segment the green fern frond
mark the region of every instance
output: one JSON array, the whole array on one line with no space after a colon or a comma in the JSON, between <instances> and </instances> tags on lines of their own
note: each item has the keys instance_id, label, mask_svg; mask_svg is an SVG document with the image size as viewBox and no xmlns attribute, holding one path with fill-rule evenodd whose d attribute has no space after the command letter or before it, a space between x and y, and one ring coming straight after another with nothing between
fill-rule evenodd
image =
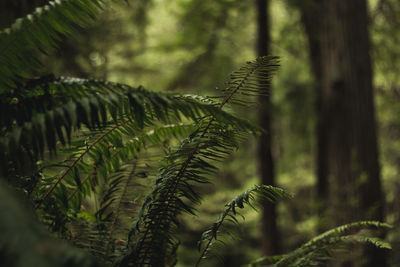
<instances>
[{"instance_id":1,"label":"green fern frond","mask_svg":"<svg viewBox=\"0 0 400 267\"><path fill-rule=\"evenodd\" d=\"M235 217L237 213L236 209L238 208L243 209L245 204L255 209L256 209L256 204L261 204L261 200L267 200L271 202L275 202L279 198L286 198L292 196L283 189L267 185L263 185L259 186L257 185L252 188L239 195L227 204L226 203L226 208L213 225L212 228L204 232L203 233L200 240L198 242L198 249L200 250L204 244L201 254L197 261L195 265L197 267L200 263L203 258L205 258L211 246L213 240L216 240L222 226L222 225L227 218L234 222L238 222Z\"/></svg>"},{"instance_id":2,"label":"green fern frond","mask_svg":"<svg viewBox=\"0 0 400 267\"><path fill-rule=\"evenodd\" d=\"M203 98L199 102L195 96L165 94L148 91L141 87L135 88L122 84L101 81L70 78L60 78L47 84L53 91L72 92L56 102L49 110L41 112L32 111L28 114L24 114L19 126L14 126L7 130L5 136L0 137L0 159L13 159L16 163L21 158L19 154L30 150L31 156L35 157L42 156L46 145L50 151L55 151L58 139L64 144L66 139L70 139L72 130L79 128L83 125L91 129L101 128L111 120L115 121L126 119L133 120L141 129L156 119L166 124L181 120L182 116L196 121L206 116L213 116L218 119L229 123L233 127L237 127L251 131L256 131L256 127L221 110L213 104L206 103ZM1 124L5 127L12 125L17 119L10 115L7 122ZM78 91L83 91L79 97L73 95ZM22 112L17 111L15 116L19 116ZM3 165L3 170L8 168ZM2 160L3 164L7 162Z\"/></svg>"},{"instance_id":3,"label":"green fern frond","mask_svg":"<svg viewBox=\"0 0 400 267\"><path fill-rule=\"evenodd\" d=\"M330 230L314 238L297 249L286 255L273 266L310 266L310 264L323 264L331 259L332 250L339 247L344 247L349 244L360 243L367 243L383 249L389 249L392 247L388 243L378 238L360 235L356 234L344 235L350 231L360 230L369 228L376 229L392 228L389 224L373 221L361 221L340 226Z\"/></svg>"},{"instance_id":4,"label":"green fern frond","mask_svg":"<svg viewBox=\"0 0 400 267\"><path fill-rule=\"evenodd\" d=\"M10 27L5 29L0 32L0 93L8 92L12 89L18 89L17 82L18 78L31 78L33 73L41 66L37 57L31 56L40 52L46 54L46 49L57 47L57 42L60 41L61 37L75 33L78 27L86 26L95 19L96 15L102 10L105 1L101 0L87 0L83 1L77 0L54 0L43 6L36 8L34 12L22 18L17 19Z\"/></svg>"},{"instance_id":5,"label":"green fern frond","mask_svg":"<svg viewBox=\"0 0 400 267\"><path fill-rule=\"evenodd\" d=\"M173 237L178 223L177 216L183 212L194 214L193 205L199 202L200 196L193 189L194 184L208 182L207 175L217 170L210 162L221 160L231 153L233 148L237 147L239 133L243 132L244 128L231 128L226 122L215 116L210 116L199 122L198 129L166 158L166 167L161 169L156 187L146 200L139 215L139 218L133 228L129 238L131 251L121 262L121 266L163 266L171 264L175 260L172 255L172 251L177 245L177 240ZM236 86L230 90L219 105L220 110L234 98L235 94L251 88L246 86L249 77L264 79L262 75L270 75L275 58L264 58L254 61L254 67L241 69L242 73L249 71L245 75L234 77Z\"/></svg>"},{"instance_id":6,"label":"green fern frond","mask_svg":"<svg viewBox=\"0 0 400 267\"><path fill-rule=\"evenodd\" d=\"M391 228L392 226L386 223L379 222L375 221L358 221L360 222L355 222L336 227L323 233L312 239L310 241L303 245L304 246L310 246L322 241L330 237L338 236L346 233L352 231L354 231L367 228L374 229Z\"/></svg>"},{"instance_id":7,"label":"green fern frond","mask_svg":"<svg viewBox=\"0 0 400 267\"><path fill-rule=\"evenodd\" d=\"M238 70L234 72L230 75L230 79L226 87L223 91L225 97L224 101L233 104L247 105L255 101L254 97L257 96L268 95L271 80L279 66L279 62L278 57L268 56L260 57L253 61L248 62Z\"/></svg>"},{"instance_id":8,"label":"green fern frond","mask_svg":"<svg viewBox=\"0 0 400 267\"><path fill-rule=\"evenodd\" d=\"M53 164L63 171L57 176L43 177L35 193L38 200L36 204L36 209L41 206L57 205L56 214L47 211L48 215L53 214L54 218L59 218L56 215L61 209L66 211L71 209L79 211L83 200L95 192L96 187L100 184L103 188L107 185L115 183L114 177L121 174L121 168L125 163L133 160L142 149L147 149L152 146L162 145L165 140L169 140L174 137L177 138L181 137L193 128L191 125L178 124L174 125L165 125L142 131L134 127L134 123L128 121L125 125L119 124L120 128L118 130L115 126L90 136L92 141L85 141L72 152L72 157L60 163ZM71 153L70 148L67 152ZM54 221L49 218L48 221Z\"/></svg>"},{"instance_id":9,"label":"green fern frond","mask_svg":"<svg viewBox=\"0 0 400 267\"><path fill-rule=\"evenodd\" d=\"M162 168L155 188L151 194L147 197L140 213L138 222L132 229L130 241L132 252L122 261L121 266L160 266L174 260L168 258L172 253L173 248L177 245L177 241L172 237L177 224L176 217L179 213L186 212L194 214L194 209L187 201L194 203L199 203L200 197L193 189L193 183L208 183L206 176L216 171L216 168L207 161L206 157L219 158L226 153L230 153L226 150L223 139L216 139L194 137L183 142L177 150L172 152L166 160L165 167ZM188 161L187 160L188 153L192 153L196 147L201 147L202 151ZM185 173L178 182L174 177L183 175L182 168L182 164L184 163Z\"/></svg>"},{"instance_id":10,"label":"green fern frond","mask_svg":"<svg viewBox=\"0 0 400 267\"><path fill-rule=\"evenodd\" d=\"M91 254L105 262L111 264L119 257L126 253L126 237L129 231L129 227L131 222L131 218L135 217L140 206L143 192L146 192L146 180L147 175L151 175L152 170L147 164L142 164L143 158L139 157L128 163L123 164L120 170L111 175L108 182L102 186L104 192L97 192L97 196L103 195L100 207L95 214L95 221L85 221L84 224L82 220L70 221L75 233L72 240L75 244L88 250Z\"/></svg>"}]
</instances>

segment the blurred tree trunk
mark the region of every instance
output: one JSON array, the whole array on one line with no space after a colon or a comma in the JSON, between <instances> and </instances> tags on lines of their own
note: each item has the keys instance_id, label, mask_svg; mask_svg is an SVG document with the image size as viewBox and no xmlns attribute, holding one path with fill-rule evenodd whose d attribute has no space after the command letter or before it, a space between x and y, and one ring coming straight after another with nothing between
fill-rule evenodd
<instances>
[{"instance_id":1,"label":"blurred tree trunk","mask_svg":"<svg viewBox=\"0 0 400 267\"><path fill-rule=\"evenodd\" d=\"M317 156L318 194L319 200L329 206L328 210L327 219L336 225L358 220L383 220L383 210L384 204L381 188L373 97L371 60L369 55L370 45L368 29L367 4L365 0L353 0L349 1L337 0L313 0L302 6L302 18L309 39L311 60L317 91L317 103L318 118L317 127L318 149ZM369 253L367 266L385 266L384 257L379 253Z\"/></svg>"},{"instance_id":2,"label":"blurred tree trunk","mask_svg":"<svg viewBox=\"0 0 400 267\"><path fill-rule=\"evenodd\" d=\"M318 223L318 231L321 232L327 230L328 226L324 216L327 206L327 200L329 193L327 171L328 171L326 153L327 145L325 141L326 139L328 126L324 124L329 123L325 118L324 110L322 106L322 73L321 50L321 43L320 39L321 33L322 11L319 2L312 0L313 1L303 2L299 4L301 12L301 19L304 26L308 41L309 49L309 55L312 73L314 77L314 86L316 94L316 101L315 105L317 116L316 128L317 142L316 160L317 192L316 201L317 199L317 210L320 220Z\"/></svg>"},{"instance_id":3,"label":"blurred tree trunk","mask_svg":"<svg viewBox=\"0 0 400 267\"><path fill-rule=\"evenodd\" d=\"M275 185L274 176L274 164L271 151L271 121L270 100L269 96L263 96L258 99L260 105L258 117L259 125L266 131L258 138L257 151L258 169L262 184L271 185ZM276 205L266 201L263 205L262 220L262 251L264 255L271 255L280 253L279 234L276 221L277 217L276 210ZM269 4L269 0L256 0L257 20L258 29L257 44L258 56L265 56L269 54L270 42L270 33L268 16Z\"/></svg>"}]
</instances>

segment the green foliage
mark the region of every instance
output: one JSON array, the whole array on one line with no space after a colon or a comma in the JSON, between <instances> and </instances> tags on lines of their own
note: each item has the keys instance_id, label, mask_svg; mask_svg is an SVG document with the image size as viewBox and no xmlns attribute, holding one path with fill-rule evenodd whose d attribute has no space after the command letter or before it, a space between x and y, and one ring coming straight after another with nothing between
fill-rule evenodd
<instances>
[{"instance_id":1,"label":"green foliage","mask_svg":"<svg viewBox=\"0 0 400 267\"><path fill-rule=\"evenodd\" d=\"M255 209L257 207L251 202L259 201L255 203L261 205L263 201L275 202L278 198L289 197L291 196L288 193L281 189L273 186L262 185L260 186L256 186L239 195L227 204L225 209L211 228L203 233L198 243L199 251L203 247L201 254L195 266L199 265L201 260L206 257L211 247L213 240L217 240L217 235L220 235L222 225L225 221L229 221L234 223L238 223L236 216L238 213L236 209L238 208L243 209L245 203Z\"/></svg>"},{"instance_id":2,"label":"green foliage","mask_svg":"<svg viewBox=\"0 0 400 267\"><path fill-rule=\"evenodd\" d=\"M37 58L31 54L39 51L46 54L46 50L57 46L55 42L60 41L61 36L69 35L75 32L78 27L87 25L96 18L96 14L103 8L104 0L90 0L86 1L72 0L63 1L59 0L54 1L49 1L48 4L38 8L32 13L23 18L18 18L12 26L0 32L0 93L8 92L12 88L18 88L17 82L21 78L31 78L36 69L41 66Z\"/></svg>"},{"instance_id":3,"label":"green foliage","mask_svg":"<svg viewBox=\"0 0 400 267\"><path fill-rule=\"evenodd\" d=\"M130 235L129 244L132 252L122 260L121 266L160 266L169 265L174 262L174 257L170 258L178 244L174 239L174 235L177 225L177 216L183 212L194 213L193 207L187 203L197 204L201 198L194 189L196 184L209 182L205 177L217 169L211 162L221 160L232 152L238 143L238 137L246 133L244 127L230 127L214 116L208 116L199 122L195 131L167 156L165 163L158 176L156 185L153 191L147 198L139 214L139 218ZM255 89L258 88L258 94L266 93L271 76L277 65L275 57L264 57L248 63L238 71L231 74L231 82L219 106L222 109L227 103L235 99L236 94L249 95L257 95ZM266 81L264 88L254 83L257 77Z\"/></svg>"},{"instance_id":4,"label":"green foliage","mask_svg":"<svg viewBox=\"0 0 400 267\"><path fill-rule=\"evenodd\" d=\"M15 163L24 158L20 154L27 153L35 159L44 154L45 145L51 151L55 151L57 138L64 145L66 139L70 140L72 131L84 126L99 133L98 140L93 142L97 143L107 137L115 139L116 130L136 130L141 129L150 124L155 120L159 120L164 123L182 120L182 116L196 120L203 116L212 115L236 125L245 125L242 127L252 127L247 123L238 119L227 113L222 112L206 99L188 95L174 95L150 92L141 87L135 88L120 84L95 80L88 80L72 78L53 78L37 85L25 96L4 97L3 114L1 124L5 136L1 137L0 142L1 149L0 158L12 158ZM3 170L6 174L10 166L4 165L9 163L3 160ZM12 101L18 98L18 104ZM108 137L111 133L114 137Z\"/></svg>"},{"instance_id":5,"label":"green foliage","mask_svg":"<svg viewBox=\"0 0 400 267\"><path fill-rule=\"evenodd\" d=\"M55 234L86 250L107 265L134 266L170 266L176 263L175 253L180 241L176 239L180 213L196 214L195 205L202 200L198 188L208 182L217 169L216 162L222 161L238 147L241 140L259 131L257 127L222 109L227 105L250 105L259 96L268 94L271 79L278 67L278 59L274 57L263 57L247 63L237 71L232 73L222 96L215 98L154 92L144 88L100 80L58 77L43 74L38 54L44 54L66 35L74 34L79 27L88 25L104 7L105 0L55 0L16 21L11 27L0 32L0 74L1 115L0 120L0 176L24 193L34 207L39 218ZM0 239L0 251L10 266L96 266L83 253L66 245L53 253L53 248L59 244L47 236L25 209L20 207L6 189L0 188L1 214L7 215L1 223L6 235ZM225 220L235 220L236 210L250 204L257 198L273 201L288 194L281 189L266 185L254 187L232 200L212 228L203 234L199 244L205 243L200 259L205 255ZM315 261L315 257L307 258L312 251L327 250L332 246L349 242L372 243L381 247L388 247L384 242L368 237L339 236L348 228L369 226L373 223L364 222L332 231L308 243L298 251L281 258L278 262ZM9 255L20 255L18 262Z\"/></svg>"},{"instance_id":6,"label":"green foliage","mask_svg":"<svg viewBox=\"0 0 400 267\"><path fill-rule=\"evenodd\" d=\"M391 226L384 223L373 221L362 221L358 222L347 224L331 229L312 239L300 247L285 255L274 256L270 257L263 257L246 266L260 266L264 263L270 264L270 266L321 266L332 260L332 254L340 248L344 249L348 248L351 249L350 245L357 244L369 244L382 249L391 249L390 244L380 239L366 235L360 232L354 233L357 230L364 230L369 228L376 229L383 229L391 228Z\"/></svg>"},{"instance_id":7,"label":"green foliage","mask_svg":"<svg viewBox=\"0 0 400 267\"><path fill-rule=\"evenodd\" d=\"M15 192L6 184L0 180L0 213L3 217L0 221L0 229L2 229L2 233L0 237L0 249L1 253L0 266L7 266L19 267L36 266L51 267L60 266L76 266L91 267L98 266L94 261L83 252L51 237L43 227L37 222L32 213L26 208L27 203L22 204L20 200L21 196Z\"/></svg>"},{"instance_id":8,"label":"green foliage","mask_svg":"<svg viewBox=\"0 0 400 267\"><path fill-rule=\"evenodd\" d=\"M166 139L190 131L190 135L177 147L169 150L152 191L146 198L138 215L137 226L130 231L128 243L130 251L121 261L121 265L163 265L174 261L173 252L176 248L174 228L177 224L177 215L182 212L194 213L194 206L200 199L194 184L209 182L207 176L217 169L210 162L220 160L231 153L237 146L240 138L257 131L256 127L223 111L222 107L229 102L234 102L237 93L252 96L267 93L268 83L277 66L276 57L260 58L234 73L223 100L217 101L190 95L175 95L151 92L141 87L135 88L121 84L102 81L48 76L33 78L32 71L38 64L23 61L31 51L44 51L55 44L60 34L70 33L77 24L86 24L86 18L94 18L95 11L103 6L101 1L76 2L72 1L55 1L16 22L13 26L2 33L2 43L10 45L17 39L19 44L14 50L7 51L7 56L2 59L10 73L3 71L1 76L4 114L1 121L2 173L9 181L21 179L18 183L12 182L26 191L35 203L35 207L43 222L65 237L69 237L73 242L110 262L124 252L115 248L115 235L121 217L134 217L137 204L122 206L138 192L138 174L148 176L138 165L140 161L139 151L148 149L149 144L162 147ZM100 207L95 208L93 216L81 209L92 196L101 201ZM21 166L28 158L31 163L33 175L26 177L20 175ZM45 156L48 152L65 154L60 162L49 162ZM40 38L27 41L33 32ZM266 80L262 87L255 82L258 80ZM181 124L181 120L190 121L189 125ZM68 147L60 150L60 145L66 145L68 140ZM42 160L36 168L34 163L38 160ZM25 62L31 69L25 68ZM76 15L71 19L72 12Z\"/></svg>"}]
</instances>

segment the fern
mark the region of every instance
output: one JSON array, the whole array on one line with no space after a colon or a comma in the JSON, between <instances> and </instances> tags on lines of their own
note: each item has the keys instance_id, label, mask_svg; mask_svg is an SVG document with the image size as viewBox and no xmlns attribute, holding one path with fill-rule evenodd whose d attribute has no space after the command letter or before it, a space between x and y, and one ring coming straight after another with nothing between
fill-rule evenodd
<instances>
[{"instance_id":1,"label":"fern","mask_svg":"<svg viewBox=\"0 0 400 267\"><path fill-rule=\"evenodd\" d=\"M271 202L275 202L279 198L285 197L289 197L291 195L279 188L265 185L256 186L239 195L227 204L226 203L226 208L216 221L211 228L203 233L198 243L199 250L201 249L203 244L204 244L201 254L194 266L198 267L202 259L206 257L207 254L210 249L213 240L217 240L217 236L220 232L223 223L227 220L237 223L237 219L235 217L237 214L236 208L244 208L244 203L256 209L253 202L257 199L258 201L267 200Z\"/></svg>"},{"instance_id":2,"label":"fern","mask_svg":"<svg viewBox=\"0 0 400 267\"><path fill-rule=\"evenodd\" d=\"M153 190L145 200L138 217L137 228L139 235L129 234L131 252L123 259L122 264L157 265L175 262L173 255L177 245L173 236L178 214L182 212L194 213L193 203L199 203L200 197L193 188L193 184L208 182L206 176L217 170L210 162L221 160L236 148L240 139L259 130L255 126L222 110L227 103L232 102L238 92L251 95L258 91L263 95L268 88L256 87L251 83L256 79L269 79L277 66L276 57L258 59L232 75L232 82L223 101L217 102L207 98L187 95L175 95L151 92L143 88L97 80L44 76L36 79L37 74L43 73L37 55L56 46L62 36L73 34L75 30L90 23L102 9L105 0L55 0L16 21L11 27L0 32L0 93L2 97L2 114L8 114L0 117L0 146L1 176L10 180L27 179L13 183L28 191L35 204L36 211L52 229L66 231L68 227L72 227L82 213L81 206L90 195L104 193L101 207L95 213L96 227L91 223L87 223L87 240L92 251L107 258L116 256L112 244L124 201L132 198L134 179L137 175L138 153L150 143L160 147L166 137L180 134L185 127L179 123L189 120L190 136L166 157ZM43 166L33 177L21 177L20 171L27 160L33 166L38 159ZM60 145L65 146L63 150L68 156L56 164L49 162L45 155L60 152ZM116 202L115 212L110 214L110 209ZM131 240L137 240L136 246ZM83 241L82 246L87 247Z\"/></svg>"},{"instance_id":3,"label":"fern","mask_svg":"<svg viewBox=\"0 0 400 267\"><path fill-rule=\"evenodd\" d=\"M77 146L71 158L59 163L49 165L49 167L54 166L61 166L62 172L58 175L43 178L36 192L38 200L36 207L54 205L59 208L52 209L58 214L60 210L67 210L72 208L75 210L79 210L84 199L94 193L95 187L101 184L103 187L107 185L116 182L109 178L119 173L122 166L136 157L141 150L150 146L161 145L165 140L174 136L178 137L189 131L191 125L165 125L160 127L156 127L149 131L140 132L136 135L131 135L136 131L130 131L129 127L120 130L112 136L107 136L103 134L99 136L89 136L95 141L91 142L81 142L81 146ZM52 214L56 217L52 212L47 211L48 215ZM105 132L110 132L111 128ZM99 181L101 176L101 183Z\"/></svg>"},{"instance_id":4,"label":"fern","mask_svg":"<svg viewBox=\"0 0 400 267\"><path fill-rule=\"evenodd\" d=\"M0 93L10 92L11 89L18 90L18 81L21 78L32 78L35 72L41 65L37 57L31 56L39 52L46 54L47 49L56 47L62 36L70 35L76 32L79 27L86 26L94 20L96 16L103 8L105 0L87 0L83 1L77 0L54 0L43 6L37 8L33 13L21 18L17 19L14 24L0 32Z\"/></svg>"},{"instance_id":5,"label":"fern","mask_svg":"<svg viewBox=\"0 0 400 267\"><path fill-rule=\"evenodd\" d=\"M340 226L327 231L311 240L293 251L285 255L270 257L263 257L254 261L246 266L258 266L263 262L273 263L273 266L291 266L295 267L306 266L319 266L331 260L334 250L340 247L345 248L349 245L358 243L365 244L369 244L382 249L391 249L390 244L378 238L357 234L347 234L350 232L369 228L380 229L391 228L389 224L373 221L361 221Z\"/></svg>"},{"instance_id":6,"label":"fern","mask_svg":"<svg viewBox=\"0 0 400 267\"><path fill-rule=\"evenodd\" d=\"M120 266L160 266L173 265L176 261L175 253L179 243L176 237L179 213L195 213L195 206L202 198L196 190L198 184L210 182L209 178L217 169L213 162L220 161L233 152L243 138L258 131L257 127L222 110L227 105L247 105L253 102L255 96L266 95L272 75L277 70L278 60L274 57L262 57L248 63L232 74L223 95L218 100L199 96L161 93L117 83L90 79L55 77L51 74L36 78L46 72L38 59L38 55L56 47L61 38L74 34L76 30L91 23L107 1L99 0L54 0L23 18L19 18L12 26L0 32L0 176L26 191L35 204L36 212L50 228L107 263L115 263L120 256ZM6 215L0 224L7 234L0 239L1 254L19 255L19 265L62 266L72 265L89 266L97 265L84 254L65 245L56 251L51 250L59 244L47 235L14 199L4 187L0 186L1 214ZM380 239L356 234L346 234L351 230L369 227L383 228L389 225L373 222L359 222L337 228L320 235L293 252L286 255L269 258L276 266L306 266L327 262L334 248L354 243L367 243L387 250L391 246ZM269 186L256 186L231 201L211 229L203 233L200 243L203 248L198 264L209 250L211 242L216 239L225 220L235 220L236 210L252 203L255 197L263 197L272 200L287 195L283 190ZM152 179L140 180L151 173L147 164L151 161L144 155L153 145L161 158L165 142L173 137L180 138L188 136L172 149L168 148L155 182L147 196L142 201L142 196L147 192ZM98 201L98 206L89 211L84 210L85 203L91 197ZM28 177L21 174L26 161L32 165L32 175ZM52 162L45 155L57 153L64 155ZM41 248L48 245L41 256L29 248ZM128 230L127 224L136 218L132 228ZM267 258L254 262L258 265Z\"/></svg>"},{"instance_id":7,"label":"fern","mask_svg":"<svg viewBox=\"0 0 400 267\"><path fill-rule=\"evenodd\" d=\"M144 178L151 174L147 159L143 165L143 157L139 157L123 165L120 169L110 176L107 185L103 185L103 193L98 192L97 195L103 195L100 207L95 214L95 222L83 224L81 220L72 219L71 225L76 233L71 240L76 244L87 249L93 255L105 262L111 264L119 257L126 253L125 241L132 218L136 216L140 203L147 186Z\"/></svg>"},{"instance_id":8,"label":"fern","mask_svg":"<svg viewBox=\"0 0 400 267\"><path fill-rule=\"evenodd\" d=\"M14 162L27 157L21 157L21 153L28 153L30 158L35 159L42 156L46 146L51 151L56 151L56 141L60 140L64 145L66 139L70 140L73 129L79 129L83 125L91 129L99 128L109 122L109 116L118 125L123 119L127 122L134 121L137 127L143 128L157 119L164 123L180 120L182 116L196 120L202 117L211 115L242 128L254 128L244 121L240 120L229 114L221 111L212 104L196 100L197 97L166 94L148 91L141 87L135 88L125 85L103 81L68 78L62 78L47 84L53 91L75 92L79 90L93 92L87 96L80 96L76 99L65 95L63 101L58 101L48 110L42 112L30 110L30 114L24 114L20 120L17 126L11 127L18 118L6 117L8 121L4 123L7 130L6 135L0 138L0 159L11 158ZM2 170L5 174L10 167L6 165L7 161L3 160ZM18 110L15 114L21 115L23 111Z\"/></svg>"},{"instance_id":9,"label":"fern","mask_svg":"<svg viewBox=\"0 0 400 267\"><path fill-rule=\"evenodd\" d=\"M232 149L237 146L237 138L243 130L239 128L229 128L213 116L200 122L197 130L166 158L166 166L161 170L157 184L155 188L144 204L138 220L130 235L131 253L122 260L121 266L160 266L169 265L174 262L173 252L178 244L174 237L174 231L178 223L176 217L182 212L194 213L192 205L199 202L200 197L193 189L193 184L208 182L205 176L217 170L209 161L220 160L231 153ZM259 74L266 75L269 80L277 66L276 58L266 57L247 64L245 75L243 68L231 75L235 82L235 86L230 86L225 97L219 105L220 110L239 92L254 93L255 87L246 81L255 79ZM258 90L265 94L268 88L264 88L259 85Z\"/></svg>"}]
</instances>

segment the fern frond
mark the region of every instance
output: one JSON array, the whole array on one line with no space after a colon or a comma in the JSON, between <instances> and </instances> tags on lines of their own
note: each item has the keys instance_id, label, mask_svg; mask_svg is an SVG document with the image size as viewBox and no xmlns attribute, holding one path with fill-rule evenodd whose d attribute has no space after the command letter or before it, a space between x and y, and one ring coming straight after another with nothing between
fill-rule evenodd
<instances>
[{"instance_id":1,"label":"fern frond","mask_svg":"<svg viewBox=\"0 0 400 267\"><path fill-rule=\"evenodd\" d=\"M54 164L63 170L60 175L43 178L35 193L38 199L35 207L39 208L43 202L45 207L53 205L58 205L57 213L61 210L79 210L84 199L94 193L97 186L100 185L104 187L109 184L116 184L115 179L109 178L121 173L120 169L125 163L133 160L142 149L157 145L159 146L166 140L176 137L180 137L190 131L191 125L178 124L174 125L166 125L155 127L150 130L141 131L135 127L133 122L125 121L126 125L118 124L120 128L114 126L99 132L98 135L90 136L92 141L84 142L72 154L73 157L61 163ZM59 219L53 212L47 210L47 214ZM49 218L47 221L51 223L54 219ZM99 180L101 176L101 184Z\"/></svg>"},{"instance_id":2,"label":"fern frond","mask_svg":"<svg viewBox=\"0 0 400 267\"><path fill-rule=\"evenodd\" d=\"M117 142L121 142L121 136L116 137L115 135L111 136L117 129L123 126L129 122L128 120L125 121L121 121L103 133L99 136L89 145L79 155L57 179L50 187L44 195L42 195L39 201L35 206L36 209L41 205L54 190L60 182L70 174L73 173L74 178L78 184L79 187L82 187L82 182L79 176L79 171L76 167L76 165L82 162L84 158L88 153L92 152L99 143L103 143L104 148L104 142L106 142L110 139L117 140ZM93 160L94 164L96 164L96 168L97 168L98 160ZM99 149L95 155L100 155ZM103 157L102 153L101 157ZM92 156L93 159L93 153ZM97 174L97 169L96 171Z\"/></svg>"},{"instance_id":3,"label":"fern frond","mask_svg":"<svg viewBox=\"0 0 400 267\"><path fill-rule=\"evenodd\" d=\"M375 229L392 228L392 226L386 223L379 222L375 221L358 221L360 222L355 222L336 227L323 233L312 239L303 246L310 246L322 241L330 237L338 236L346 233L352 231L369 228L371 229Z\"/></svg>"},{"instance_id":4,"label":"fern frond","mask_svg":"<svg viewBox=\"0 0 400 267\"><path fill-rule=\"evenodd\" d=\"M123 182L121 192L117 201L117 204L114 211L112 216L111 225L109 229L109 233L107 242L105 248L105 258L108 258L109 254L110 254L111 244L114 240L113 237L122 208L123 201L126 201L127 197L128 189L131 186L133 178L134 178L137 172L137 161L135 160L133 164L132 169L128 176L126 177L126 181ZM112 183L111 189L108 194L112 196L115 189L116 191L117 184L120 184L119 178L116 182ZM108 207L116 200L110 197L106 196L106 202L109 202L104 206Z\"/></svg>"},{"instance_id":5,"label":"fern frond","mask_svg":"<svg viewBox=\"0 0 400 267\"><path fill-rule=\"evenodd\" d=\"M133 120L141 129L156 119L166 124L181 120L182 116L196 121L205 116L213 116L234 126L253 131L257 130L254 126L243 120L238 119L228 113L222 111L213 104L208 104L203 100L197 101L195 97L152 92L141 87L135 88L122 84L101 81L69 78L61 78L46 84L54 91L69 91L73 92L54 104L54 107L42 112L32 112L23 115L24 119L18 123L21 125L6 130L7 135L0 137L0 158L5 159L11 159L17 162L24 151L29 151L34 158L43 155L45 144L50 151L55 151L57 139L64 144L66 139L70 140L72 129L78 129L83 125L91 129L101 128L104 124L109 123L110 118L115 121L119 119L126 119ZM79 97L72 98L72 94L80 90L90 92L86 97L83 92ZM7 127L14 123L15 119L9 119ZM7 169L6 165L1 169Z\"/></svg>"},{"instance_id":6,"label":"fern frond","mask_svg":"<svg viewBox=\"0 0 400 267\"><path fill-rule=\"evenodd\" d=\"M367 243L383 249L389 249L392 247L388 243L378 238L360 235L356 234L344 235L350 231L354 231L368 228L379 229L391 228L389 224L373 221L361 221L340 226L330 230L314 238L297 249L286 255L273 266L307 266L324 263L330 260L333 249L340 247L344 247L349 244L360 243Z\"/></svg>"},{"instance_id":7,"label":"fern frond","mask_svg":"<svg viewBox=\"0 0 400 267\"><path fill-rule=\"evenodd\" d=\"M223 139L201 137L194 137L188 139L181 144L178 149L172 152L166 159L165 167L161 169L156 186L152 193L147 197L139 215L139 219L130 234L130 243L132 251L122 262L120 266L145 266L149 265L154 266L160 266L174 260L168 259L177 243L173 238L173 235L177 222L175 218L180 212L188 212L194 214L194 210L185 200L194 203L199 203L200 197L193 189L193 183L208 183L206 175L215 172L216 168L208 162L206 157L213 158L219 158L223 155L229 153L227 149L231 148L232 139L225 146ZM187 160L188 153L192 153L197 147L201 147L202 151L188 161ZM174 178L183 175L178 181ZM182 166L184 166L184 174Z\"/></svg>"},{"instance_id":8,"label":"fern frond","mask_svg":"<svg viewBox=\"0 0 400 267\"><path fill-rule=\"evenodd\" d=\"M237 213L236 209L239 208L243 209L245 204L255 209L256 207L254 202L257 200L260 205L260 201L267 200L271 202L275 202L279 198L290 197L290 194L283 189L267 185L263 185L259 186L257 185L252 188L241 194L236 197L226 205L226 209L221 214L217 220L210 229L204 232L203 233L200 240L198 242L198 249L200 250L205 243L200 256L194 266L198 267L202 259L206 257L206 255L209 250L213 240L216 240L222 226L222 225L227 218L234 222L238 222L235 217Z\"/></svg>"},{"instance_id":9,"label":"fern frond","mask_svg":"<svg viewBox=\"0 0 400 267\"><path fill-rule=\"evenodd\" d=\"M174 237L174 232L178 223L176 218L180 213L185 212L195 214L192 205L199 202L200 196L193 189L193 184L208 182L206 177L217 169L209 162L223 159L232 152L232 148L236 147L238 142L237 135L244 129L230 128L217 117L212 116L200 122L197 130L167 157L167 166L161 170L156 187L148 197L143 206L138 220L130 235L131 252L122 259L121 266L165 266L174 261L171 253L177 243ZM249 77L258 77L263 80L262 75L270 75L275 58L263 58L255 61L253 68L242 69L242 73L249 71L245 75L235 77L235 87L229 91L219 105L220 110L235 97L237 93L250 88L245 86Z\"/></svg>"},{"instance_id":10,"label":"fern frond","mask_svg":"<svg viewBox=\"0 0 400 267\"><path fill-rule=\"evenodd\" d=\"M71 224L75 233L72 240L75 244L88 250L91 254L105 262L112 264L115 260L126 252L126 238L132 218L135 217L139 208L143 194L147 187L145 178L152 172L146 159L146 164L141 163L145 158L139 157L128 163L124 163L122 167L108 178L108 182L102 185L104 193L97 192L97 195L103 195L100 207L95 214L95 222L90 222L82 223L82 220L72 221Z\"/></svg>"},{"instance_id":11,"label":"fern frond","mask_svg":"<svg viewBox=\"0 0 400 267\"><path fill-rule=\"evenodd\" d=\"M46 54L46 49L57 47L57 43L62 37L76 32L79 27L86 26L95 19L96 15L103 9L104 0L87 0L83 1L77 0L54 0L43 6L36 8L34 12L22 18L17 19L14 24L0 32L0 93L8 92L12 89L18 89L18 85L16 81L20 78L31 78L33 73L41 66L37 57L32 56L40 52Z\"/></svg>"},{"instance_id":12,"label":"fern frond","mask_svg":"<svg viewBox=\"0 0 400 267\"><path fill-rule=\"evenodd\" d=\"M225 96L225 102L229 102L233 104L242 104L247 105L255 101L254 97L257 96L268 95L271 80L279 66L279 62L277 57L269 56L260 57L253 61L248 62L238 70L232 73L226 88L222 90Z\"/></svg>"}]
</instances>

